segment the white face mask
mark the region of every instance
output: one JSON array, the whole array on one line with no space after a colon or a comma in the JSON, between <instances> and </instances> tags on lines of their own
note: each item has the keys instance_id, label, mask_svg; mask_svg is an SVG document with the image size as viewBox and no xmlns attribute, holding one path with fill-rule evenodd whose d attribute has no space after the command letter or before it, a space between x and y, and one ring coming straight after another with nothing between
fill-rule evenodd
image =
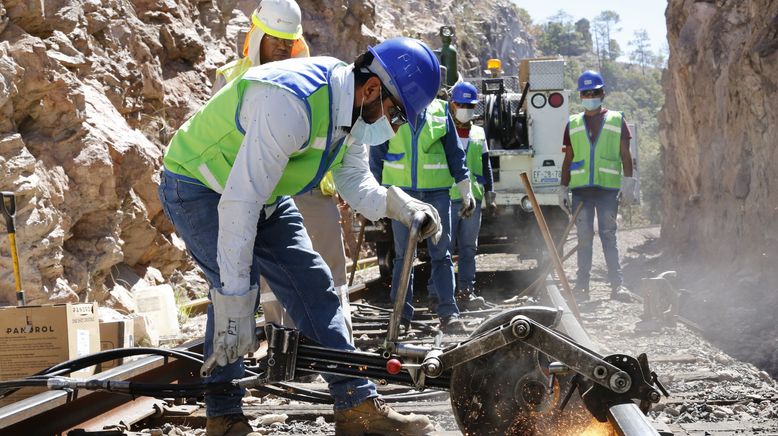
<instances>
[{"instance_id":1,"label":"white face mask","mask_svg":"<svg viewBox=\"0 0 778 436\"><path fill-rule=\"evenodd\" d=\"M457 108L455 113L455 117L459 122L464 124L469 122L473 119L475 108Z\"/></svg>"},{"instance_id":2,"label":"white face mask","mask_svg":"<svg viewBox=\"0 0 778 436\"><path fill-rule=\"evenodd\" d=\"M581 100L583 105L586 110L590 111L594 110L598 108L602 105L602 98L585 98Z\"/></svg>"},{"instance_id":3,"label":"white face mask","mask_svg":"<svg viewBox=\"0 0 778 436\"><path fill-rule=\"evenodd\" d=\"M355 142L371 146L375 145L379 145L391 139L396 134L390 122L383 112L383 103L382 106L382 116L374 122L369 124L365 122L362 116L362 108L364 104L364 97L360 109L360 114L351 129L350 134L354 138ZM380 94L380 101L382 101L382 94Z\"/></svg>"}]
</instances>

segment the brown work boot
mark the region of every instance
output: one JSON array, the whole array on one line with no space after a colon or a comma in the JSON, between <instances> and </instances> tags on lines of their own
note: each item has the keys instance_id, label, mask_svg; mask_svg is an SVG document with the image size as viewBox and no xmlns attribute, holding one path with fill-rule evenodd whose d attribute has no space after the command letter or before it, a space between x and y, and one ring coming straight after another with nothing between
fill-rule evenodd
<instances>
[{"instance_id":1,"label":"brown work boot","mask_svg":"<svg viewBox=\"0 0 778 436\"><path fill-rule=\"evenodd\" d=\"M633 301L631 294L624 286L618 286L613 288L612 287L610 298L612 300L614 300L628 303Z\"/></svg>"},{"instance_id":2,"label":"brown work boot","mask_svg":"<svg viewBox=\"0 0 778 436\"><path fill-rule=\"evenodd\" d=\"M463 321L457 316L449 316L441 319L439 329L444 333L452 335L461 335L469 333Z\"/></svg>"},{"instance_id":3,"label":"brown work boot","mask_svg":"<svg viewBox=\"0 0 778 436\"><path fill-rule=\"evenodd\" d=\"M357 406L349 409L335 411L335 431L337 436L346 436L370 434L391 435L427 435L434 431L434 427L427 416L411 414L405 415L396 412L379 397L375 397L366 400Z\"/></svg>"},{"instance_id":4,"label":"brown work boot","mask_svg":"<svg viewBox=\"0 0 778 436\"><path fill-rule=\"evenodd\" d=\"M232 414L207 418L206 429L206 436L261 436L261 433L255 432L249 423L247 418L242 414Z\"/></svg>"},{"instance_id":5,"label":"brown work boot","mask_svg":"<svg viewBox=\"0 0 778 436\"><path fill-rule=\"evenodd\" d=\"M588 287L576 286L572 291L574 299L578 302L582 302L589 301L590 297L590 291Z\"/></svg>"},{"instance_id":6,"label":"brown work boot","mask_svg":"<svg viewBox=\"0 0 778 436\"><path fill-rule=\"evenodd\" d=\"M489 307L484 298L476 295L472 287L467 289L458 291L456 295L456 303L459 308L466 311L473 311L486 309Z\"/></svg>"}]
</instances>

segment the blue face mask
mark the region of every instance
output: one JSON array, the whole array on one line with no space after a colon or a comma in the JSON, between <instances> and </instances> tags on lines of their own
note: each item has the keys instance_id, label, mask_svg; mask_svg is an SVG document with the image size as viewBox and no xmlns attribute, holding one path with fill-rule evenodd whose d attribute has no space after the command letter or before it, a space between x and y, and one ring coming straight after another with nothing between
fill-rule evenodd
<instances>
[{"instance_id":1,"label":"blue face mask","mask_svg":"<svg viewBox=\"0 0 778 436\"><path fill-rule=\"evenodd\" d=\"M383 144L394 136L395 132L390 122L383 112L383 103L382 106L382 114L380 118L374 122L369 124L362 118L362 108L364 104L364 98L360 107L360 114L358 118L355 122L350 131L351 136L353 137L355 142L371 146ZM382 101L382 94L380 94L380 101Z\"/></svg>"},{"instance_id":2,"label":"blue face mask","mask_svg":"<svg viewBox=\"0 0 778 436\"><path fill-rule=\"evenodd\" d=\"M584 98L586 99L582 99L582 104L587 111L590 111L595 110L600 107L601 107L602 103L602 98Z\"/></svg>"}]
</instances>

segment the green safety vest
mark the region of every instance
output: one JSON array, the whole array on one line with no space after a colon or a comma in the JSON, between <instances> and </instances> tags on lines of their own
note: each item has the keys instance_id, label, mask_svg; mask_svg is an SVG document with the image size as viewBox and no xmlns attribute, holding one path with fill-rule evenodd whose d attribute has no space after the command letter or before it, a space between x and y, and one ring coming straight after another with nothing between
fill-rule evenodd
<instances>
[{"instance_id":1,"label":"green safety vest","mask_svg":"<svg viewBox=\"0 0 778 436\"><path fill-rule=\"evenodd\" d=\"M604 116L603 125L594 144L591 144L583 113L572 115L569 121L569 134L574 156L570 166L570 180L569 185L570 189L585 187L598 187L606 189L619 189L621 185L622 169L621 153L620 153L623 116L621 112L607 111Z\"/></svg>"},{"instance_id":2,"label":"green safety vest","mask_svg":"<svg viewBox=\"0 0 778 436\"><path fill-rule=\"evenodd\" d=\"M471 188L474 198L479 201L483 198L485 181L483 173L483 167L482 156L484 152L484 147L486 139L484 128L472 124L469 135L466 153L466 163L470 173ZM450 190L450 197L452 201L461 200L461 195L455 183Z\"/></svg>"},{"instance_id":3,"label":"green safety vest","mask_svg":"<svg viewBox=\"0 0 778 436\"><path fill-rule=\"evenodd\" d=\"M447 189L455 182L448 167L443 144L440 140L447 134L447 124L448 110L446 101L436 99L426 108L425 121L417 132L412 133L408 123L401 126L394 137L390 140L388 150L384 158L382 177L382 183L386 186L394 186L416 190L428 190Z\"/></svg>"},{"instance_id":4,"label":"green safety vest","mask_svg":"<svg viewBox=\"0 0 778 436\"><path fill-rule=\"evenodd\" d=\"M206 103L195 115L185 122L172 138L163 160L166 169L176 174L194 178L215 191L222 192L244 138L245 131L239 123L240 106L247 84L253 81L274 85L291 92L305 103L308 110L310 136L303 146L289 157L287 165L267 204L271 204L281 196L303 193L316 186L329 168L337 168L341 163L345 149L342 139L334 144L331 139L332 123L330 115L331 100L329 86L330 73L334 67L345 64L334 58L318 57L275 62L268 67L261 66L249 68L241 77L229 82Z\"/></svg>"}]
</instances>

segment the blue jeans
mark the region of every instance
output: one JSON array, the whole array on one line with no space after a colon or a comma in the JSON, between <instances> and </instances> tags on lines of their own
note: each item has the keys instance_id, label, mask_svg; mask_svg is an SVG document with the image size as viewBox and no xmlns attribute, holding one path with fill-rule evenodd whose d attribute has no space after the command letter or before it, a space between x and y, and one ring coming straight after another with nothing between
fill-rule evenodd
<instances>
[{"instance_id":1,"label":"blue jeans","mask_svg":"<svg viewBox=\"0 0 778 436\"><path fill-rule=\"evenodd\" d=\"M461 292L466 289L473 289L475 285L476 271L476 266L475 259L477 248L478 235L480 230L482 207L480 201L476 201L476 206L471 217L463 219L459 217L458 213L463 204L462 200L457 200L451 202L451 218L452 222L451 243L451 251L458 250L459 257L458 262L458 288Z\"/></svg>"},{"instance_id":2,"label":"blue jeans","mask_svg":"<svg viewBox=\"0 0 778 436\"><path fill-rule=\"evenodd\" d=\"M252 284L256 284L261 273L302 334L325 347L353 351L338 297L334 289L330 270L317 252L313 250L301 216L291 198L283 197L268 217L263 209L257 224L257 233L254 246L254 260L250 276ZM161 177L159 196L166 214L173 224L193 257L205 274L212 287L217 287L220 282L216 254L218 231L218 204L221 196L194 179L174 174L165 169ZM324 375L337 410L354 407L369 398L377 396L375 385L366 379ZM237 413L241 413L241 399L244 391L236 388L232 393L206 396L206 413L209 417ZM224 382L242 377L244 373L243 361L239 358L236 362L215 369L206 382ZM208 309L204 351L206 359L212 352L213 330L213 308L211 304Z\"/></svg>"},{"instance_id":3,"label":"blue jeans","mask_svg":"<svg viewBox=\"0 0 778 436\"><path fill-rule=\"evenodd\" d=\"M589 288L593 246L595 210L598 218L598 228L608 272L608 279L612 288L621 286L623 279L619 259L616 234L618 206L617 191L597 188L580 188L572 190L572 210L577 210L578 204L583 203L582 209L576 221L578 240L577 258L578 266L576 284L577 288Z\"/></svg>"},{"instance_id":4,"label":"blue jeans","mask_svg":"<svg viewBox=\"0 0 778 436\"><path fill-rule=\"evenodd\" d=\"M433 243L431 238L426 240L432 266L431 279L433 286L429 289L432 297L434 291L439 300L437 313L440 318L444 318L460 314L454 298L454 271L449 248L451 227L450 226L450 199L448 190L440 190L436 191L405 191L409 196L428 203L436 209L441 219L442 233L441 237L437 244ZM395 254L391 294L391 299L395 300L404 258L405 248L408 242L409 234L409 229L400 222L392 220ZM407 294L402 316L406 319L412 319L414 309L412 304L413 284L413 271L411 271Z\"/></svg>"}]
</instances>

